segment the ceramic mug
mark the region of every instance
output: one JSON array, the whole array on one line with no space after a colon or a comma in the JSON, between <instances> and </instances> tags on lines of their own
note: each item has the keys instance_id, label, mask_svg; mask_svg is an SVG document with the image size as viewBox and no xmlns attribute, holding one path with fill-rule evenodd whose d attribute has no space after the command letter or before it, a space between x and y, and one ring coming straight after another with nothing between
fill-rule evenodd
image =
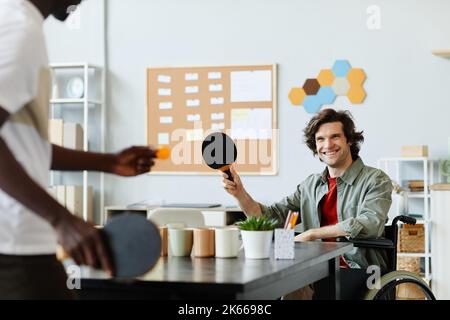
<instances>
[{"instance_id":1,"label":"ceramic mug","mask_svg":"<svg viewBox=\"0 0 450 320\"><path fill-rule=\"evenodd\" d=\"M230 258L237 257L239 252L242 247L240 239L240 232L238 228L217 228L215 231L215 256L219 258Z\"/></svg>"},{"instance_id":2,"label":"ceramic mug","mask_svg":"<svg viewBox=\"0 0 450 320\"><path fill-rule=\"evenodd\" d=\"M160 234L161 238L161 251L160 255L163 256L167 256L168 254L168 227L164 226L160 226L159 229Z\"/></svg>"},{"instance_id":3,"label":"ceramic mug","mask_svg":"<svg viewBox=\"0 0 450 320\"><path fill-rule=\"evenodd\" d=\"M168 235L169 245L171 252L171 256L188 256L191 254L193 243L193 230L189 228L168 228Z\"/></svg>"},{"instance_id":4,"label":"ceramic mug","mask_svg":"<svg viewBox=\"0 0 450 320\"><path fill-rule=\"evenodd\" d=\"M193 251L195 257L213 257L215 253L215 230L208 228L197 228L193 230Z\"/></svg>"}]
</instances>

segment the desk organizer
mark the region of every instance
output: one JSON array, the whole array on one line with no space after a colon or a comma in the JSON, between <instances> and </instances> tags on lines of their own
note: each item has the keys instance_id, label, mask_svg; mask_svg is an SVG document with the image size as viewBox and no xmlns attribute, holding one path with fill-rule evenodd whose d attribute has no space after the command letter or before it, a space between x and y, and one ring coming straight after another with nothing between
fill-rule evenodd
<instances>
[{"instance_id":1,"label":"desk organizer","mask_svg":"<svg viewBox=\"0 0 450 320\"><path fill-rule=\"evenodd\" d=\"M275 236L274 255L275 259L294 259L294 229L275 229Z\"/></svg>"}]
</instances>

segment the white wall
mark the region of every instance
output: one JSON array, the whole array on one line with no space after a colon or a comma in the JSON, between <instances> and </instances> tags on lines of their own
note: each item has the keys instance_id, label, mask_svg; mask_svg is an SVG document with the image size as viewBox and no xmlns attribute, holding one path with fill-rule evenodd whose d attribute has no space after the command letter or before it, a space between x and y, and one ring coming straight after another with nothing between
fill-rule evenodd
<instances>
[{"instance_id":1,"label":"white wall","mask_svg":"<svg viewBox=\"0 0 450 320\"><path fill-rule=\"evenodd\" d=\"M431 157L439 158L447 155L450 112L450 61L431 55L432 48L449 48L450 20L450 1L402 0L387 1L375 0L312 0L308 1L288 0L247 0L243 1L193 0L108 0L106 13L107 21L109 73L108 83L107 150L115 151L132 144L144 144L146 140L146 68L150 66L174 66L277 63L279 67L278 88L278 123L280 130L279 175L267 177L243 177L246 188L257 200L270 203L293 191L296 185L310 173L322 170L322 166L302 142L302 130L311 116L301 108L292 106L287 97L290 87L301 85L306 78L315 77L321 68L329 68L336 59L348 59L353 66L363 68L367 74L365 85L367 97L363 104L351 106L345 98L338 98L333 105L337 108L348 108L354 115L358 128L364 130L366 139L361 154L365 163L374 166L379 157L399 155L401 146L408 144L429 144ZM156 198L174 201L235 203L224 191L219 176L146 176L134 178L119 178L108 176L106 180L106 204L125 204L149 198ZM60 45L61 36L48 29L51 57L79 60L98 48L87 44L73 51ZM368 5L377 4L381 9L381 30L369 30L366 25Z\"/></svg>"},{"instance_id":2,"label":"white wall","mask_svg":"<svg viewBox=\"0 0 450 320\"><path fill-rule=\"evenodd\" d=\"M104 65L104 48L105 28L104 13L105 7L104 0L90 0L88 1L83 1L78 10L80 10L80 18L78 27L73 28L68 22L62 23L50 16L44 25L44 29L49 55L50 62L72 62L87 61L94 64Z\"/></svg>"}]
</instances>

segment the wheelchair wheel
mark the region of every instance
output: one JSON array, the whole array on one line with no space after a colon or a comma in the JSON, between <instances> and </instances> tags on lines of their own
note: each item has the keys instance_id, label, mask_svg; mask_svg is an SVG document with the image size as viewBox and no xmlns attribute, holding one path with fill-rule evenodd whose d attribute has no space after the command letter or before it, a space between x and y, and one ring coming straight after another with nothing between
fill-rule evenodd
<instances>
[{"instance_id":1,"label":"wheelchair wheel","mask_svg":"<svg viewBox=\"0 0 450 320\"><path fill-rule=\"evenodd\" d=\"M423 295L424 299L429 300L436 300L432 292L426 282L416 274L406 271L393 271L382 276L380 280L380 289L372 289L366 294L365 299L368 300L393 300L397 299L396 293L399 288L402 284L409 284L415 286L420 290Z\"/></svg>"}]
</instances>

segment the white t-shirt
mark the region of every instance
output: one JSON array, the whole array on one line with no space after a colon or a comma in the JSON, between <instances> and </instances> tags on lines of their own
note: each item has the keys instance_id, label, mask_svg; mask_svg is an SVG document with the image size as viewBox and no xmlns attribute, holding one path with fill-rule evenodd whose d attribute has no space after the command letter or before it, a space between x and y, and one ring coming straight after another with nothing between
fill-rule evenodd
<instances>
[{"instance_id":1,"label":"white t-shirt","mask_svg":"<svg viewBox=\"0 0 450 320\"><path fill-rule=\"evenodd\" d=\"M43 31L44 18L35 6L27 0L0 0L0 106L10 113L9 119L0 129L0 135L19 162L30 176L43 188L47 189L51 160L51 147L48 141L48 123L50 80L47 54ZM32 212L0 189L0 254L27 255L52 254L56 252L56 233L49 223L36 214Z\"/></svg>"}]
</instances>

